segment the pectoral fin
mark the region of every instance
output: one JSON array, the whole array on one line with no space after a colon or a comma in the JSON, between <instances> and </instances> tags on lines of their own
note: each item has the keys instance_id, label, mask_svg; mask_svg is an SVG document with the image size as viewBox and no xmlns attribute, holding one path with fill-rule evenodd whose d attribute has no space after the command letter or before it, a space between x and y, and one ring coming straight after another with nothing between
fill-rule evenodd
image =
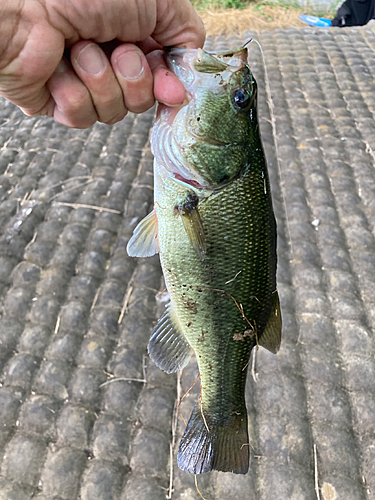
<instances>
[{"instance_id":1,"label":"pectoral fin","mask_svg":"<svg viewBox=\"0 0 375 500\"><path fill-rule=\"evenodd\" d=\"M148 351L150 356L153 361L159 368L167 373L172 373L182 369L189 362L191 355L191 348L183 333L170 305L160 318L153 331L148 346Z\"/></svg>"},{"instance_id":2,"label":"pectoral fin","mask_svg":"<svg viewBox=\"0 0 375 500\"><path fill-rule=\"evenodd\" d=\"M188 195L188 196L184 202L176 206L190 241L194 249L200 260L204 261L206 254L206 242L204 230L201 217L198 208L198 196L193 192Z\"/></svg>"},{"instance_id":3,"label":"pectoral fin","mask_svg":"<svg viewBox=\"0 0 375 500\"><path fill-rule=\"evenodd\" d=\"M282 322L279 299L277 291L274 294L274 302L268 322L266 327L259 341L259 345L260 345L267 349L271 352L275 354L278 352L280 346L281 340L281 334Z\"/></svg>"},{"instance_id":4,"label":"pectoral fin","mask_svg":"<svg viewBox=\"0 0 375 500\"><path fill-rule=\"evenodd\" d=\"M159 252L158 245L158 224L156 212L154 210L142 220L139 223L134 230L133 234L127 245L127 252L130 257L147 257L152 256Z\"/></svg>"}]
</instances>

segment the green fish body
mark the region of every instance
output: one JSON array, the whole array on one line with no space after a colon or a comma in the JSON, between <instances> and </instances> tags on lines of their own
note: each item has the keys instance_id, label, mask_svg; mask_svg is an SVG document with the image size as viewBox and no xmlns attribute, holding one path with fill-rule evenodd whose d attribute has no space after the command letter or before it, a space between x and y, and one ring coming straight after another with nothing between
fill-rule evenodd
<instances>
[{"instance_id":1,"label":"green fish body","mask_svg":"<svg viewBox=\"0 0 375 500\"><path fill-rule=\"evenodd\" d=\"M247 369L252 348L259 344L277 353L281 336L281 316L276 284L276 229L266 164L259 133L256 108L257 98L256 84L247 62L247 50L243 48L233 52L209 54L200 49L171 49L167 56L168 63L186 87L190 102L179 110L161 107L152 135L152 146L155 157L155 209L136 228L128 246L128 255L145 257L159 252L170 303L152 332L148 348L149 354L158 367L169 373L180 370L189 362L192 350L196 354L201 380L201 394L191 416L180 444L177 458L180 469L196 474L214 470L246 474L249 464L249 446L247 416L244 395Z\"/></svg>"}]
</instances>

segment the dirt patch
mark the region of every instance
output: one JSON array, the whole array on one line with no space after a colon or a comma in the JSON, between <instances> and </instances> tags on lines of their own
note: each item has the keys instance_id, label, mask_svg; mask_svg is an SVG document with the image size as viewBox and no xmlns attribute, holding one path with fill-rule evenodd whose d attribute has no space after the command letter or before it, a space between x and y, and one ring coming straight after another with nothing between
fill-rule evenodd
<instances>
[{"instance_id":1,"label":"dirt patch","mask_svg":"<svg viewBox=\"0 0 375 500\"><path fill-rule=\"evenodd\" d=\"M193 299L185 297L183 297L183 301L186 307L186 308L190 310L192 314L197 314L197 304Z\"/></svg>"}]
</instances>

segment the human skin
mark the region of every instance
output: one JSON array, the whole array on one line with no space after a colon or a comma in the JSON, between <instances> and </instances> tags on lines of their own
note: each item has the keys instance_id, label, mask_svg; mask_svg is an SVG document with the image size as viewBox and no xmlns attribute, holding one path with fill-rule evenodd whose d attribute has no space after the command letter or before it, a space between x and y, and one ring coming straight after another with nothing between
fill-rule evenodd
<instances>
[{"instance_id":1,"label":"human skin","mask_svg":"<svg viewBox=\"0 0 375 500\"><path fill-rule=\"evenodd\" d=\"M189 0L0 0L0 95L17 105L27 115L43 115L52 117L58 122L71 127L86 128L98 121L108 124L119 122L129 111L140 113L150 108L156 100L170 106L179 106L185 100L185 91L181 83L166 67L161 50L165 46L196 48L202 46L204 41L204 28Z\"/></svg>"}]
</instances>

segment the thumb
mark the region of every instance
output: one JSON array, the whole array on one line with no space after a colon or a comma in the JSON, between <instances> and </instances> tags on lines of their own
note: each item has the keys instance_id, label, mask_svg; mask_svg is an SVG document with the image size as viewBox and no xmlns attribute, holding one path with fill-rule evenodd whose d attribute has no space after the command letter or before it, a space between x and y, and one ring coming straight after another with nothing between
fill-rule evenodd
<instances>
[{"instance_id":1,"label":"thumb","mask_svg":"<svg viewBox=\"0 0 375 500\"><path fill-rule=\"evenodd\" d=\"M49 114L50 108L51 95L46 84L61 60L64 48L64 37L52 28L44 25L36 24L30 32L16 33L11 41L12 45L11 55L0 71L0 94L19 107L26 115Z\"/></svg>"},{"instance_id":2,"label":"thumb","mask_svg":"<svg viewBox=\"0 0 375 500\"><path fill-rule=\"evenodd\" d=\"M19 106L19 107L24 114L28 116L34 116L38 115L43 116L48 116L52 117L55 104L53 99L47 87L43 86L42 88L37 89L35 93L28 90L24 92L27 97L23 97L22 95L18 95L14 100L7 96L7 99Z\"/></svg>"},{"instance_id":3,"label":"thumb","mask_svg":"<svg viewBox=\"0 0 375 500\"><path fill-rule=\"evenodd\" d=\"M39 115L46 115L51 116L50 112L51 104L51 95L47 87L40 82L31 82L21 77L7 76L2 74L0 78L0 95L4 96L5 98L19 107L25 114L30 116Z\"/></svg>"}]
</instances>

